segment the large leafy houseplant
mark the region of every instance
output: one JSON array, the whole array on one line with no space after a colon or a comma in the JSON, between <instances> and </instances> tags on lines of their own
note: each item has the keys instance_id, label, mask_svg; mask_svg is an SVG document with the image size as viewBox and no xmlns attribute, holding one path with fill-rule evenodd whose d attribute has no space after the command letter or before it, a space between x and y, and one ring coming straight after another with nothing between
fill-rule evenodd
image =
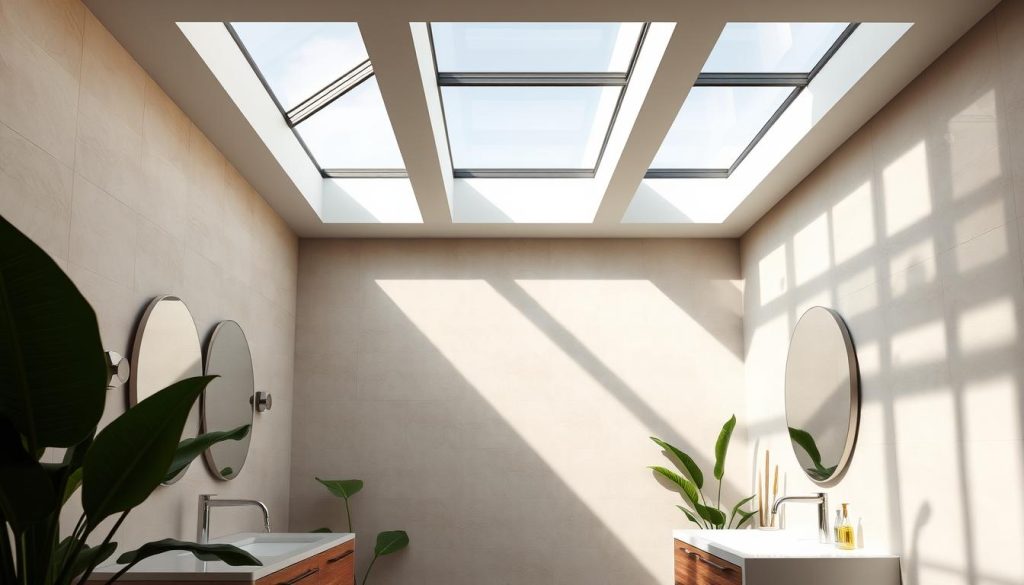
<instances>
[{"instance_id":1,"label":"large leafy houseplant","mask_svg":"<svg viewBox=\"0 0 1024 585\"><path fill-rule=\"evenodd\" d=\"M410 541L406 532L402 530L392 530L378 533L374 549L374 555L363 576L362 585L366 585L367 579L376 561L380 557L394 553L407 547ZM347 526L346 532L353 532L351 509L349 503L349 499L361 490L364 484L362 480L355 479L343 480L327 480L316 477L316 481L320 483L333 495L344 500ZM321 528L317 532L329 532L329 528Z\"/></svg>"},{"instance_id":2,"label":"large leafy houseplant","mask_svg":"<svg viewBox=\"0 0 1024 585\"><path fill-rule=\"evenodd\" d=\"M725 473L725 463L731 437L736 424L736 419L734 415L723 425L715 445L715 463L713 474L718 483L715 504L711 505L703 493L704 475L701 469L687 453L656 437L650 437L663 451L666 457L672 462L679 472L674 471L662 466L654 466L650 467L657 475L669 481L673 487L679 487L684 501L688 506L676 505L689 520L701 528L712 529L742 528L757 512L744 510L743 506L753 499L754 495L742 499L733 506L728 516L721 508L722 481Z\"/></svg>"},{"instance_id":3,"label":"large leafy houseplant","mask_svg":"<svg viewBox=\"0 0 1024 585\"><path fill-rule=\"evenodd\" d=\"M134 406L100 430L109 375L94 310L57 264L28 238L0 216L0 583L16 585L66 585L84 582L95 568L117 549L113 537L131 510L143 503L164 480L175 475L204 450L219 441L240 439L249 431L248 426L179 441L190 410L212 377L196 377L179 381ZM259 561L241 549L219 545L203 545L166 539L121 555L119 562L132 564L166 550L186 550L205 560L222 560L233 565L260 565ZM70 532L61 537L60 512L80 487L83 513ZM42 456L49 448L65 450L58 463ZM114 522L104 536L100 524L113 516Z\"/></svg>"}]
</instances>

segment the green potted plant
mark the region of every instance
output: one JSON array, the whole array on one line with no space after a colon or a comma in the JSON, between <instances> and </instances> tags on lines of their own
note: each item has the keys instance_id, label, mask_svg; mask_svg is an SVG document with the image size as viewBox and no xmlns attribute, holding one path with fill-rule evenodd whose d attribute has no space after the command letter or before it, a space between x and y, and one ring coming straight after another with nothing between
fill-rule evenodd
<instances>
[{"instance_id":1,"label":"green potted plant","mask_svg":"<svg viewBox=\"0 0 1024 585\"><path fill-rule=\"evenodd\" d=\"M703 494L704 475L701 469L689 455L671 444L656 437L649 438L662 448L664 454L680 472L678 473L662 466L650 466L656 475L669 481L672 487L678 487L686 506L676 505L689 520L701 528L712 529L742 528L757 512L744 510L743 506L753 499L754 495L742 499L733 506L728 517L721 508L721 495L727 452L736 423L734 414L722 427L715 446L715 463L713 474L718 483L716 501L713 506Z\"/></svg>"},{"instance_id":2,"label":"green potted plant","mask_svg":"<svg viewBox=\"0 0 1024 585\"><path fill-rule=\"evenodd\" d=\"M374 550L374 555L363 576L362 585L366 585L368 577L376 561L380 557L397 552L407 547L410 541L407 533L403 530L393 530L389 531L383 531L377 534ZM345 505L347 527L346 532L354 532L353 528L351 510L349 503L349 499L361 490L364 484L362 480L355 479L341 480L327 480L316 477L316 481L320 483L333 495L343 500ZM316 532L330 532L330 528L320 528Z\"/></svg>"},{"instance_id":3,"label":"green potted plant","mask_svg":"<svg viewBox=\"0 0 1024 585\"><path fill-rule=\"evenodd\" d=\"M0 216L0 583L16 585L66 585L85 582L95 567L111 556L118 546L112 539L129 513L145 501L156 488L215 442L244 438L249 426L179 440L190 410L212 377L197 377L179 381L131 408L102 429L97 429L104 411L109 373L94 310L58 265L44 251ZM144 558L170 550L187 550L203 560L221 560L233 565L261 565L255 557L233 546L200 544L165 538L121 555L118 560L131 566ZM60 512L80 487L83 512L70 532L61 532ZM60 462L43 462L45 450L65 449ZM111 517L117 518L105 535L98 531L101 523Z\"/></svg>"}]
</instances>

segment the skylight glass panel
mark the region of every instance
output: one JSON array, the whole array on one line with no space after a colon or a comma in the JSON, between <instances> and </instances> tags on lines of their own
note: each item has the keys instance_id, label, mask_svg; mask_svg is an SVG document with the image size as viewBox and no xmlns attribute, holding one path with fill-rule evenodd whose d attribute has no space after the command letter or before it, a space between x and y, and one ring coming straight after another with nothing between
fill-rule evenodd
<instances>
[{"instance_id":1,"label":"skylight glass panel","mask_svg":"<svg viewBox=\"0 0 1024 585\"><path fill-rule=\"evenodd\" d=\"M703 69L704 73L810 73L846 29L849 23L727 23Z\"/></svg>"},{"instance_id":2,"label":"skylight glass panel","mask_svg":"<svg viewBox=\"0 0 1024 585\"><path fill-rule=\"evenodd\" d=\"M241 23L232 23L232 27L283 109L290 110L369 58L356 23L323 22L275 23Z\"/></svg>"},{"instance_id":3,"label":"skylight glass panel","mask_svg":"<svg viewBox=\"0 0 1024 585\"><path fill-rule=\"evenodd\" d=\"M740 86L716 87L710 86L692 88L654 160L651 169L730 169L795 89L790 87Z\"/></svg>"},{"instance_id":4,"label":"skylight glass panel","mask_svg":"<svg viewBox=\"0 0 1024 585\"><path fill-rule=\"evenodd\" d=\"M583 87L526 87L450 86L442 88L450 144L454 167L466 169L592 169L596 166L622 87L603 86Z\"/></svg>"},{"instance_id":5,"label":"skylight glass panel","mask_svg":"<svg viewBox=\"0 0 1024 585\"><path fill-rule=\"evenodd\" d=\"M432 33L438 72L542 72L625 73L629 68L643 28L642 23L432 23Z\"/></svg>"},{"instance_id":6,"label":"skylight glass panel","mask_svg":"<svg viewBox=\"0 0 1024 585\"><path fill-rule=\"evenodd\" d=\"M298 133L322 169L403 169L404 165L376 79L371 77L295 127Z\"/></svg>"}]
</instances>

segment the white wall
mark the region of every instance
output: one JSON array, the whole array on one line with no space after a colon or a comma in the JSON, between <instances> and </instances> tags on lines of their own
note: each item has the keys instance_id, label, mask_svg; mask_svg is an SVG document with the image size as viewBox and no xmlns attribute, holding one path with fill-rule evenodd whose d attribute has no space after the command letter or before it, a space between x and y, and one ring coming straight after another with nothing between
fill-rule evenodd
<instances>
[{"instance_id":1,"label":"white wall","mask_svg":"<svg viewBox=\"0 0 1024 585\"><path fill-rule=\"evenodd\" d=\"M274 411L256 418L251 455L238 480L226 483L214 480L200 460L177 485L160 489L128 518L117 539L125 547L165 536L195 538L197 494L207 492L265 499L278 527L287 527L291 430L291 402L297 239L215 148L77 0L0 0L0 213L48 251L68 273L96 310L105 347L128 356L137 320L152 296L178 294L189 305L204 343L217 321L236 319L246 332L253 353L257 388L274 393ZM215 535L263 526L256 510L218 510L214 522ZM125 410L126 388L110 390L104 424ZM79 512L71 508L64 520L74 523Z\"/></svg>"},{"instance_id":2,"label":"white wall","mask_svg":"<svg viewBox=\"0 0 1024 585\"><path fill-rule=\"evenodd\" d=\"M836 308L847 319L858 353L863 379L863 410L859 441L848 476L833 492L833 502L850 501L854 516L864 516L869 543L900 552L908 585L960 583L1007 585L1024 582L1024 398L1024 283L1020 238L1024 192L1024 3L1007 1L977 25L747 233L740 246L746 287L744 314L747 404L751 435L785 459L790 494L816 491L800 474L786 441L783 405L783 375L789 335L800 313L816 303ZM789 526L813 529L812 510L791 509Z\"/></svg>"},{"instance_id":3,"label":"white wall","mask_svg":"<svg viewBox=\"0 0 1024 585\"><path fill-rule=\"evenodd\" d=\"M295 417L292 476L292 529L302 531L324 525L344 529L342 505L314 481L314 477L365 479L367 487L352 500L363 568L377 530L401 528L410 532L411 549L377 562L374 579L384 583L456 585L497 582L512 584L672 583L672 529L686 525L678 496L659 485L645 466L668 464L648 436L654 433L690 451L711 477L714 441L722 424L734 411L739 418L723 499L731 505L749 479L743 416L741 294L736 240L302 240L300 254Z\"/></svg>"}]
</instances>

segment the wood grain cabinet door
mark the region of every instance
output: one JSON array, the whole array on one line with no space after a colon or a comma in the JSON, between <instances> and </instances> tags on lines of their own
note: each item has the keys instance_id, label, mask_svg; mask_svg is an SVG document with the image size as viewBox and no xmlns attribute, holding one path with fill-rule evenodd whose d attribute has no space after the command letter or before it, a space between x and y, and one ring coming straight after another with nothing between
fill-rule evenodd
<instances>
[{"instance_id":1,"label":"wood grain cabinet door","mask_svg":"<svg viewBox=\"0 0 1024 585\"><path fill-rule=\"evenodd\" d=\"M677 585L743 585L742 569L738 566L725 560L676 540L675 563L675 580Z\"/></svg>"},{"instance_id":2,"label":"wood grain cabinet door","mask_svg":"<svg viewBox=\"0 0 1024 585\"><path fill-rule=\"evenodd\" d=\"M271 574L256 581L256 585L321 585L320 576L321 571L319 566L318 557L311 557Z\"/></svg>"},{"instance_id":3,"label":"wood grain cabinet door","mask_svg":"<svg viewBox=\"0 0 1024 585\"><path fill-rule=\"evenodd\" d=\"M356 541L352 540L318 555L320 570L320 585L354 585L355 556L354 549Z\"/></svg>"}]
</instances>

